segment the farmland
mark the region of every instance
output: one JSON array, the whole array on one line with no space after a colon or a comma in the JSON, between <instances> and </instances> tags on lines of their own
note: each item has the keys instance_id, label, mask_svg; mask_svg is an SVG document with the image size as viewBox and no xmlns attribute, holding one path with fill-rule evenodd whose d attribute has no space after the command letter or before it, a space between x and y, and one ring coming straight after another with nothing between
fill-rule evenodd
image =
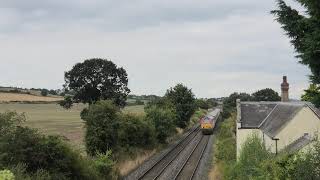
<instances>
[{"instance_id":1,"label":"farmland","mask_svg":"<svg viewBox=\"0 0 320 180\"><path fill-rule=\"evenodd\" d=\"M39 96L31 94L24 94L14 93L0 92L0 102L5 102L20 101L37 102L46 102L59 101L63 99L62 97L51 97Z\"/></svg>"},{"instance_id":2,"label":"farmland","mask_svg":"<svg viewBox=\"0 0 320 180\"><path fill-rule=\"evenodd\" d=\"M42 132L49 134L57 134L62 135L68 138L72 144L81 148L83 147L82 141L84 133L83 122L80 118L80 114L81 110L86 106L82 104L75 104L70 110L66 110L56 104L28 104L10 103L8 104L0 104L0 112L3 112L7 110L16 111L20 113L25 112L27 120L25 124L30 127L37 128ZM143 106L129 106L123 109L125 112L136 113L143 113L144 111Z\"/></svg>"}]
</instances>

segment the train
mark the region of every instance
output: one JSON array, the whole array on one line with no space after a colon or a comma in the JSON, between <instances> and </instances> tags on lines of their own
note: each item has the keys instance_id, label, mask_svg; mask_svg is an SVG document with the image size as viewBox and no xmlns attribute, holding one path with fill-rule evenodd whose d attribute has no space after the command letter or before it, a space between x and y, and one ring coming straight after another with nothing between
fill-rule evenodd
<instances>
[{"instance_id":1,"label":"train","mask_svg":"<svg viewBox=\"0 0 320 180\"><path fill-rule=\"evenodd\" d=\"M220 115L221 110L217 108L215 109L200 119L200 124L201 130L204 135L209 135L213 134L213 131L215 127L217 121Z\"/></svg>"}]
</instances>

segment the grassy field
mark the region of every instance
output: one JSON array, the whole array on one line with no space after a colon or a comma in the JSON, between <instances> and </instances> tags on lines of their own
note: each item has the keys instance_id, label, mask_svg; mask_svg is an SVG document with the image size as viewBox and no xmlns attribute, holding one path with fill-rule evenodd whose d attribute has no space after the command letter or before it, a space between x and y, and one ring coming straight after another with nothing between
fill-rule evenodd
<instances>
[{"instance_id":1,"label":"grassy field","mask_svg":"<svg viewBox=\"0 0 320 180\"><path fill-rule=\"evenodd\" d=\"M53 101L59 101L63 99L62 97L47 97L34 95L28 94L10 93L8 93L0 92L0 102L20 101L31 101L29 102L36 101L50 102Z\"/></svg>"},{"instance_id":2,"label":"grassy field","mask_svg":"<svg viewBox=\"0 0 320 180\"><path fill-rule=\"evenodd\" d=\"M26 125L34 128L38 128L42 132L49 134L57 134L62 135L68 138L72 144L81 148L83 147L83 137L84 133L83 122L80 118L80 114L81 110L85 107L83 104L76 104L72 109L68 110L63 109L59 105L55 104L19 104L12 103L8 104L0 104L0 113L9 110L13 110L22 113L22 112L26 113L27 120ZM143 106L129 106L124 109L125 112L138 113L143 113L144 111Z\"/></svg>"}]
</instances>

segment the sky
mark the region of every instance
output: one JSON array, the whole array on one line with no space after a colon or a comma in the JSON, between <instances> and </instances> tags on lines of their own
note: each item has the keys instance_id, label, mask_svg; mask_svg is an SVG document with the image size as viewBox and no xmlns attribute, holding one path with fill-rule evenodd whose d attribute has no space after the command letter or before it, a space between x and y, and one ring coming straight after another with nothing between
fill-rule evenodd
<instances>
[{"instance_id":1,"label":"sky","mask_svg":"<svg viewBox=\"0 0 320 180\"><path fill-rule=\"evenodd\" d=\"M308 76L310 73L308 68L298 63L294 50L288 39L270 11L276 8L276 0L199 0L70 0L30 0L26 1L12 0L0 0L0 86L15 86L29 88L34 87L54 89L61 88L64 82L64 72L70 70L74 64L92 58L102 58L110 60L127 71L129 80L129 87L133 94L150 94L163 95L167 89L178 83L182 83L191 88L197 97L216 97L227 96L233 92L246 92L251 93L263 88L272 88L280 93L280 85L283 75L287 75L290 86L290 97L298 99L309 84ZM289 0L285 1L294 7L301 9L295 2Z\"/></svg>"}]
</instances>

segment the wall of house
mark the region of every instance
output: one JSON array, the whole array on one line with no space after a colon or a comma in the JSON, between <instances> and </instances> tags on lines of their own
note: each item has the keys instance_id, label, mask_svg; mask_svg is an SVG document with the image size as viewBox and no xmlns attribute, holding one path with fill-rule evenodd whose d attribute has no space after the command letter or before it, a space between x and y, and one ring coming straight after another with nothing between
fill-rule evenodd
<instances>
[{"instance_id":1,"label":"wall of house","mask_svg":"<svg viewBox=\"0 0 320 180\"><path fill-rule=\"evenodd\" d=\"M238 129L237 127L237 158L239 157L241 149L242 146L247 139L249 137L253 135L254 134L258 135L262 140L263 136L262 132L258 129Z\"/></svg>"},{"instance_id":2,"label":"wall of house","mask_svg":"<svg viewBox=\"0 0 320 180\"><path fill-rule=\"evenodd\" d=\"M308 107L304 107L304 108L300 110L292 120L277 134L275 138L279 138L278 145L278 150L280 150L284 148L300 137L304 135L304 133L308 133L311 136L315 136L313 135L317 134L319 135L320 125L320 121L319 119L313 111Z\"/></svg>"}]
</instances>

